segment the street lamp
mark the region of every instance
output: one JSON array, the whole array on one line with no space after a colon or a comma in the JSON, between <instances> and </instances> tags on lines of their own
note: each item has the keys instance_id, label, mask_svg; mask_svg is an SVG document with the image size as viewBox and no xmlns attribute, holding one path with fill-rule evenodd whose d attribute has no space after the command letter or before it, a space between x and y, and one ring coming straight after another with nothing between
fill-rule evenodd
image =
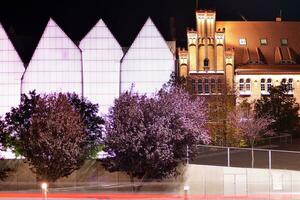
<instances>
[{"instance_id":1,"label":"street lamp","mask_svg":"<svg viewBox=\"0 0 300 200\"><path fill-rule=\"evenodd\" d=\"M48 184L44 182L44 183L41 184L42 194L43 192L44 198L46 200L47 200L48 185Z\"/></svg>"},{"instance_id":2,"label":"street lamp","mask_svg":"<svg viewBox=\"0 0 300 200\"><path fill-rule=\"evenodd\" d=\"M188 199L188 195L189 187L190 186L186 185L184 187L184 200L187 200Z\"/></svg>"}]
</instances>

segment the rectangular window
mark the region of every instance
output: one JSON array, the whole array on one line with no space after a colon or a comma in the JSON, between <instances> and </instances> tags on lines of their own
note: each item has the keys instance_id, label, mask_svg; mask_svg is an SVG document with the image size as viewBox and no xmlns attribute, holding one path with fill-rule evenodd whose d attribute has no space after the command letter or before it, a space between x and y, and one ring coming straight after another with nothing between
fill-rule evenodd
<instances>
[{"instance_id":1,"label":"rectangular window","mask_svg":"<svg viewBox=\"0 0 300 200\"><path fill-rule=\"evenodd\" d=\"M247 45L247 40L244 38L240 38L239 40L239 44L242 45Z\"/></svg>"},{"instance_id":2,"label":"rectangular window","mask_svg":"<svg viewBox=\"0 0 300 200\"><path fill-rule=\"evenodd\" d=\"M205 85L204 86L205 94L209 94L210 93L209 88L209 83L208 79L205 79Z\"/></svg>"},{"instance_id":3,"label":"rectangular window","mask_svg":"<svg viewBox=\"0 0 300 200\"><path fill-rule=\"evenodd\" d=\"M240 79L239 84L239 91L244 91L244 80L242 79Z\"/></svg>"},{"instance_id":4,"label":"rectangular window","mask_svg":"<svg viewBox=\"0 0 300 200\"><path fill-rule=\"evenodd\" d=\"M198 94L202 94L203 92L202 81L200 78L198 81Z\"/></svg>"},{"instance_id":5,"label":"rectangular window","mask_svg":"<svg viewBox=\"0 0 300 200\"><path fill-rule=\"evenodd\" d=\"M266 45L267 45L267 39L266 38L262 38L261 40L260 38L260 45L263 45L261 46Z\"/></svg>"},{"instance_id":6,"label":"rectangular window","mask_svg":"<svg viewBox=\"0 0 300 200\"><path fill-rule=\"evenodd\" d=\"M248 79L246 81L246 91L250 91L251 89L251 81L252 80Z\"/></svg>"},{"instance_id":7,"label":"rectangular window","mask_svg":"<svg viewBox=\"0 0 300 200\"><path fill-rule=\"evenodd\" d=\"M194 79L192 79L192 93L195 93L196 91L196 83Z\"/></svg>"},{"instance_id":8,"label":"rectangular window","mask_svg":"<svg viewBox=\"0 0 300 200\"><path fill-rule=\"evenodd\" d=\"M281 40L281 45L284 46L288 46L288 40L289 39L283 38Z\"/></svg>"},{"instance_id":9,"label":"rectangular window","mask_svg":"<svg viewBox=\"0 0 300 200\"><path fill-rule=\"evenodd\" d=\"M265 91L266 90L265 83L265 79L261 79L261 91Z\"/></svg>"}]
</instances>

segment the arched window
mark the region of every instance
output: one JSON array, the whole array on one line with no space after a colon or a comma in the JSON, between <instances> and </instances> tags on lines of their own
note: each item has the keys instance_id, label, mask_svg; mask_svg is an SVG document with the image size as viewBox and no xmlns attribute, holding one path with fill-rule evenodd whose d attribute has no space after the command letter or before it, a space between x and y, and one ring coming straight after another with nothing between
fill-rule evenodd
<instances>
[{"instance_id":1,"label":"arched window","mask_svg":"<svg viewBox=\"0 0 300 200\"><path fill-rule=\"evenodd\" d=\"M202 83L203 85L202 80L203 79L199 79L198 82L198 94L202 94L203 92L203 88Z\"/></svg>"},{"instance_id":2,"label":"arched window","mask_svg":"<svg viewBox=\"0 0 300 200\"><path fill-rule=\"evenodd\" d=\"M251 91L251 80L250 79L246 79L246 85L245 83L246 91Z\"/></svg>"},{"instance_id":3,"label":"arched window","mask_svg":"<svg viewBox=\"0 0 300 200\"><path fill-rule=\"evenodd\" d=\"M244 91L244 79L240 79L239 82L239 91L242 91L240 92Z\"/></svg>"},{"instance_id":4,"label":"arched window","mask_svg":"<svg viewBox=\"0 0 300 200\"><path fill-rule=\"evenodd\" d=\"M209 94L210 93L209 88L209 81L210 80L206 79L204 81L204 88L205 92L204 90L205 94Z\"/></svg>"},{"instance_id":5,"label":"arched window","mask_svg":"<svg viewBox=\"0 0 300 200\"><path fill-rule=\"evenodd\" d=\"M286 79L284 79L286 78L282 79L281 84L286 84Z\"/></svg>"},{"instance_id":6,"label":"arched window","mask_svg":"<svg viewBox=\"0 0 300 200\"><path fill-rule=\"evenodd\" d=\"M269 92L270 89L272 85L272 79L268 78L270 79L267 79L267 91Z\"/></svg>"},{"instance_id":7,"label":"arched window","mask_svg":"<svg viewBox=\"0 0 300 200\"><path fill-rule=\"evenodd\" d=\"M211 79L211 93L216 93L216 84L215 79Z\"/></svg>"},{"instance_id":8,"label":"arched window","mask_svg":"<svg viewBox=\"0 0 300 200\"><path fill-rule=\"evenodd\" d=\"M195 93L196 91L196 82L193 78L191 81L192 85L192 93Z\"/></svg>"},{"instance_id":9,"label":"arched window","mask_svg":"<svg viewBox=\"0 0 300 200\"><path fill-rule=\"evenodd\" d=\"M210 59L206 58L204 60L204 66L205 68L209 66L209 60Z\"/></svg>"},{"instance_id":10,"label":"arched window","mask_svg":"<svg viewBox=\"0 0 300 200\"><path fill-rule=\"evenodd\" d=\"M265 79L261 79L261 91L264 92L266 91L266 87L265 82L266 84Z\"/></svg>"}]
</instances>

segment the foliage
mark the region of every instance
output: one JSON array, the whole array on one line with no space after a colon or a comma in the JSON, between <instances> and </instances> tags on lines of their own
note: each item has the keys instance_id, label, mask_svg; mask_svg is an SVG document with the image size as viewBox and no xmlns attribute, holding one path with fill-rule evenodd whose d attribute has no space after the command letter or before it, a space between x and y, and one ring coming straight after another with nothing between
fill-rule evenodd
<instances>
[{"instance_id":1,"label":"foliage","mask_svg":"<svg viewBox=\"0 0 300 200\"><path fill-rule=\"evenodd\" d=\"M237 108L237 109L232 112L229 116L228 120L231 125L231 126L235 127L238 133L239 139L246 141L247 144L252 147L254 146L255 142L259 141L262 137L266 136L270 136L274 134L273 130L269 128L273 120L270 116L266 115L261 117L256 116L254 111L250 109L246 110L240 107Z\"/></svg>"},{"instance_id":2,"label":"foliage","mask_svg":"<svg viewBox=\"0 0 300 200\"><path fill-rule=\"evenodd\" d=\"M252 149L251 153L252 161L252 169L254 166L254 152L253 148L256 142L260 140L261 140L262 137L267 136L272 136L274 133L272 129L270 129L270 124L272 123L273 119L269 116L268 115L262 116L256 116L255 112L252 110L250 105L245 102L243 102L238 108L229 115L229 119L228 120L232 127L236 129L238 134L236 135L241 141L245 141Z\"/></svg>"},{"instance_id":3,"label":"foliage","mask_svg":"<svg viewBox=\"0 0 300 200\"><path fill-rule=\"evenodd\" d=\"M240 146L239 141L236 137L236 130L229 124L227 119L230 113L235 109L236 103L236 97L234 92L228 89L228 86L224 87L220 95L216 95L211 97L207 97L206 102L208 106L208 120L207 126L212 139L212 143L215 145L224 146Z\"/></svg>"},{"instance_id":4,"label":"foliage","mask_svg":"<svg viewBox=\"0 0 300 200\"><path fill-rule=\"evenodd\" d=\"M186 83L187 85L187 81L185 77L179 76L175 74L177 73L173 72L172 72L170 76L170 80L165 84L163 88L174 87L180 87L185 89L187 88Z\"/></svg>"},{"instance_id":5,"label":"foliage","mask_svg":"<svg viewBox=\"0 0 300 200\"><path fill-rule=\"evenodd\" d=\"M68 93L67 96L68 100L72 106L74 106L76 111L80 113L81 118L85 126L84 125L86 134L87 132L87 137L85 145L86 150L87 148L90 153L90 158L95 158L98 152L102 150L102 141L101 141L104 124L105 123L103 119L99 116L98 115L98 105L92 103L86 99L79 98L77 94L73 93L72 94Z\"/></svg>"},{"instance_id":6,"label":"foliage","mask_svg":"<svg viewBox=\"0 0 300 200\"><path fill-rule=\"evenodd\" d=\"M25 156L31 166L33 171L37 173L41 178L50 181L54 181L61 177L67 176L80 167L85 159L100 145L101 127L103 120L96 115L98 111L97 105L92 104L88 101L79 99L77 95L73 94L54 94L41 96L36 94L35 92L31 92L29 96L22 95L20 107L12 108L11 113L7 113L4 122L5 126L0 131L11 141L5 144L21 154Z\"/></svg>"},{"instance_id":7,"label":"foliage","mask_svg":"<svg viewBox=\"0 0 300 200\"><path fill-rule=\"evenodd\" d=\"M288 87L285 85L279 85L281 86L271 87L269 91L270 95L266 95L256 102L255 107L256 112L258 117L262 117L268 115L272 117L275 121L271 124L271 128L278 133L285 131L290 132L294 130L296 126L298 126L299 121L298 117L299 105L296 100L293 96L287 95L288 91Z\"/></svg>"},{"instance_id":8,"label":"foliage","mask_svg":"<svg viewBox=\"0 0 300 200\"><path fill-rule=\"evenodd\" d=\"M5 180L8 176L8 172L12 171L8 168L2 165L1 160L3 159L0 154L0 164L1 162L0 169L0 181L1 181ZM6 150L5 149L3 145L5 143L6 139L6 135L0 132L0 151ZM0 123L0 130L4 128L4 124L1 120Z\"/></svg>"},{"instance_id":9,"label":"foliage","mask_svg":"<svg viewBox=\"0 0 300 200\"><path fill-rule=\"evenodd\" d=\"M166 87L154 96L156 97L149 97L128 91L122 94L115 102L108 115L106 123L106 136L104 140L105 150L111 156L103 161L104 167L111 171L124 171L131 177L131 181L134 182L134 178L145 179L160 179L178 174L177 167L181 163L186 159L186 154L187 144L191 147L196 144L209 143L210 139L204 126L206 121L206 110L202 99L198 98L194 101L183 89L175 87Z\"/></svg>"}]
</instances>

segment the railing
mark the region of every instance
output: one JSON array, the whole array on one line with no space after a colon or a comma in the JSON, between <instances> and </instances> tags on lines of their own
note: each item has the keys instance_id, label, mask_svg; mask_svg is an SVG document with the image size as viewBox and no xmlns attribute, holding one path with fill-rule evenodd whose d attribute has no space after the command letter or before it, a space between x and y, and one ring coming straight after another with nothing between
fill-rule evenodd
<instances>
[{"instance_id":1,"label":"railing","mask_svg":"<svg viewBox=\"0 0 300 200\"><path fill-rule=\"evenodd\" d=\"M296 170L300 170L300 152L294 151L275 150L254 148L245 148L227 147L204 145L199 145L194 149L196 156L193 160L189 160L189 164L211 165L222 166L234 167L257 168L282 169Z\"/></svg>"}]
</instances>

